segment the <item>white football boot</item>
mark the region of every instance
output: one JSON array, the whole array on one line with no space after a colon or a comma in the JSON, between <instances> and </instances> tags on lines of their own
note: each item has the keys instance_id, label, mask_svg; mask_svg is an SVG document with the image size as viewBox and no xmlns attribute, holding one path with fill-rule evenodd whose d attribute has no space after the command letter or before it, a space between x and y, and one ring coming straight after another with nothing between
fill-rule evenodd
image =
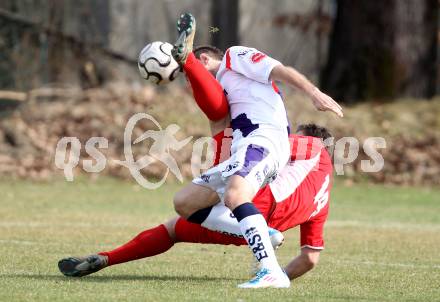
<instances>
[{"instance_id":1,"label":"white football boot","mask_svg":"<svg viewBox=\"0 0 440 302\"><path fill-rule=\"evenodd\" d=\"M268 270L270 269L263 268L258 272L254 278L247 282L238 285L239 288L290 288L290 280L284 271L280 269L276 271Z\"/></svg>"}]
</instances>

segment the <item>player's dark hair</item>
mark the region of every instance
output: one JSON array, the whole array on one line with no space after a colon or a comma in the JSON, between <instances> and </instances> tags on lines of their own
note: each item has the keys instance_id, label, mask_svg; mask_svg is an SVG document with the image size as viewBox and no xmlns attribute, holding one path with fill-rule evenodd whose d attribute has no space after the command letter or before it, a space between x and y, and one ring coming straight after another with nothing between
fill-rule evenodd
<instances>
[{"instance_id":1,"label":"player's dark hair","mask_svg":"<svg viewBox=\"0 0 440 302\"><path fill-rule=\"evenodd\" d=\"M297 128L297 132L301 131L305 136L310 136L314 137L319 138L324 142L327 139L332 137L331 133L329 132L327 128L311 123L307 124L300 124ZM330 145L326 145L326 149L331 155L332 153L332 149Z\"/></svg>"},{"instance_id":2,"label":"player's dark hair","mask_svg":"<svg viewBox=\"0 0 440 302\"><path fill-rule=\"evenodd\" d=\"M201 45L203 46L198 46L193 49L193 52L196 58L199 59L201 54L205 53L214 58L221 61L223 59L224 53L223 51L216 47L209 45Z\"/></svg>"},{"instance_id":3,"label":"player's dark hair","mask_svg":"<svg viewBox=\"0 0 440 302\"><path fill-rule=\"evenodd\" d=\"M328 130L324 127L311 123L307 124L300 124L297 129L297 132L302 131L303 132L305 136L310 136L320 138L324 141L332 136Z\"/></svg>"}]
</instances>

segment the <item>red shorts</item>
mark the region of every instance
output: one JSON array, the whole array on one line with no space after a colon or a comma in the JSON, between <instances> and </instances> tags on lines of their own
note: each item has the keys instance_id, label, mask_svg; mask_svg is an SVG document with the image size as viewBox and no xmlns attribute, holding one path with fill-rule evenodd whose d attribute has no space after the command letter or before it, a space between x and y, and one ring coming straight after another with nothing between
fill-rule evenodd
<instances>
[{"instance_id":1,"label":"red shorts","mask_svg":"<svg viewBox=\"0 0 440 302\"><path fill-rule=\"evenodd\" d=\"M294 194L284 201L277 203L270 189L270 186L266 186L258 192L253 201L254 205L258 208L267 221L268 226L276 229L282 232L300 225L300 241L301 247L307 247L315 249L323 249L324 247L323 231L325 222L328 215L328 205L320 211L319 215L316 216L309 220L310 212L302 209L300 200L301 198L301 185L298 189L298 194ZM313 200L310 201L313 205Z\"/></svg>"}]
</instances>

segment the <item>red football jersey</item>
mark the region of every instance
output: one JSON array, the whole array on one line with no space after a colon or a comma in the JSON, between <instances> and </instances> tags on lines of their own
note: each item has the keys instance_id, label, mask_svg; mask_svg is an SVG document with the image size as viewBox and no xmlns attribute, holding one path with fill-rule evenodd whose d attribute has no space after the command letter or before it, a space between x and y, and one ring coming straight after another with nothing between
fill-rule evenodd
<instances>
[{"instance_id":1,"label":"red football jersey","mask_svg":"<svg viewBox=\"0 0 440 302\"><path fill-rule=\"evenodd\" d=\"M293 140L292 147L292 159L280 173L275 181L269 185L276 204L275 208L268 220L269 225L281 231L300 225L301 239L301 246L319 249L324 248L323 231L323 227L328 215L332 173L333 168L330 156L319 138L309 137L294 135L289 136Z\"/></svg>"},{"instance_id":2,"label":"red football jersey","mask_svg":"<svg viewBox=\"0 0 440 302\"><path fill-rule=\"evenodd\" d=\"M253 201L256 206L267 220L269 226L283 231L300 225L301 241L301 247L308 247L316 249L323 249L324 245L323 234L323 227L328 215L330 192L332 181L332 172L333 168L331 159L320 139L308 136L290 135L291 147L291 161L282 169L277 177L272 183L258 191ZM216 165L220 159L224 160L229 155L230 139L222 132L213 137L217 141L216 156Z\"/></svg>"}]
</instances>

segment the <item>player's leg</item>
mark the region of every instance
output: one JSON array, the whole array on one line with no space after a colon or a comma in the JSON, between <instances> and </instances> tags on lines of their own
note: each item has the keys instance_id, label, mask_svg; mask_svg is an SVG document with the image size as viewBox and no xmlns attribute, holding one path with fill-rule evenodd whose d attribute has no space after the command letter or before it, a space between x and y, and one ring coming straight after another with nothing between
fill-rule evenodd
<instances>
[{"instance_id":1,"label":"player's leg","mask_svg":"<svg viewBox=\"0 0 440 302\"><path fill-rule=\"evenodd\" d=\"M243 238L237 236L233 236L214 231L209 230L201 226L201 225L190 222L183 218L179 218L176 222L174 228L175 239L176 243L178 242L195 243L210 244L233 245L239 246L248 244Z\"/></svg>"},{"instance_id":2,"label":"player's leg","mask_svg":"<svg viewBox=\"0 0 440 302\"><path fill-rule=\"evenodd\" d=\"M196 217L202 217L206 214L203 213L209 213L212 207L220 201L218 195L212 188L193 183L190 183L174 195L174 200L173 200L175 209L178 214L184 218L188 218L193 215L193 219L195 220L199 219Z\"/></svg>"},{"instance_id":3,"label":"player's leg","mask_svg":"<svg viewBox=\"0 0 440 302\"><path fill-rule=\"evenodd\" d=\"M235 162L235 157L210 169L198 178L194 179L192 184L188 185L176 194L174 200L175 209L178 214L190 222L201 225L207 229L236 236L242 237L242 232L239 223L229 208L219 201L219 196L226 185L225 180L221 172L230 168L230 161ZM267 219L275 206L275 202L272 193L268 187L259 191L254 201L264 218ZM270 228L268 231L273 248L277 248L283 243L284 238L281 232ZM264 162L260 163L265 166ZM252 190L251 195L254 194Z\"/></svg>"},{"instance_id":4,"label":"player's leg","mask_svg":"<svg viewBox=\"0 0 440 302\"><path fill-rule=\"evenodd\" d=\"M260 282L248 283L243 286L250 287L260 287L265 286L284 287L289 286L289 280L282 271L276 259L274 251L270 239L268 227L264 218L252 202L252 200L256 192L272 174L269 172L275 169L275 164L270 155L264 148L251 144L241 148L237 148L236 152L232 155L230 159L209 170L204 175L192 181L197 184L207 186L212 188L218 193L221 198L224 194L224 201L234 215L238 222L241 234L244 236L256 258L261 264L265 273L263 277L270 275L267 279L271 279L275 282ZM211 218L211 226L217 226L219 231L223 231L225 227L225 219L232 219L226 215L212 214L212 208L196 212L188 217L188 221L208 225L206 222ZM183 200L184 202L191 203L191 199Z\"/></svg>"},{"instance_id":5,"label":"player's leg","mask_svg":"<svg viewBox=\"0 0 440 302\"><path fill-rule=\"evenodd\" d=\"M199 177L193 180L193 182L185 187L176 194L174 198L174 206L177 213L182 217L193 223L199 224L213 231L224 232L241 237L242 233L239 224L229 208L219 202L224 195L224 191L227 185L226 183L227 179L222 176L222 172L230 166L234 159L230 159L210 169Z\"/></svg>"},{"instance_id":6,"label":"player's leg","mask_svg":"<svg viewBox=\"0 0 440 302\"><path fill-rule=\"evenodd\" d=\"M255 196L255 190L264 185L265 182L264 175L270 175L270 158L266 159L264 148L253 145L235 153L231 158L210 169L199 177L194 179L193 183L200 186L210 188L218 193L222 199L227 185L228 179L235 174L238 174L246 177L246 181L242 184L247 185L250 181L252 189L246 194L249 196ZM226 231L237 235L241 234L237 223L230 209L221 203L215 204L210 212L203 208L203 212L207 215L200 221L193 221L191 213L198 207L191 208L192 199L184 194L181 199L182 208L188 206L185 212L181 211L182 216L192 222L201 224L206 228L217 231ZM270 213L275 209L275 201L269 187L260 188L253 201L265 219L269 217ZM226 228L222 228L222 219ZM234 230L228 231L229 228L234 228ZM204 215L197 215L200 218Z\"/></svg>"},{"instance_id":7,"label":"player's leg","mask_svg":"<svg viewBox=\"0 0 440 302\"><path fill-rule=\"evenodd\" d=\"M199 215L195 215L199 218L198 222L189 215L183 217L193 223L197 223L210 230L216 231L224 233L224 232L241 237L242 234L238 223L230 209L223 204L225 203L216 203L213 207L209 207L210 211L203 208ZM271 191L269 186L266 186L259 190L252 201L253 203L261 213L267 222L269 217L276 207L276 202ZM274 246L277 247L283 243L283 237L281 233L274 229L270 228L269 232ZM205 175L200 178L193 181L199 183L203 182L202 177L203 178L211 180L209 175ZM191 211L195 208L189 208L185 211L192 215ZM183 205L185 205L185 201L183 199ZM190 203L191 199L186 202ZM205 216L201 215L205 212Z\"/></svg>"},{"instance_id":8,"label":"player's leg","mask_svg":"<svg viewBox=\"0 0 440 302\"><path fill-rule=\"evenodd\" d=\"M96 272L106 267L157 255L166 252L177 242L225 244L243 245L247 243L241 238L229 236L208 230L196 224L191 223L179 217L175 217L162 224L153 228L145 230L126 243L110 251L102 252L84 257L70 257L60 260L58 264L59 270L65 275L71 277L82 277Z\"/></svg>"},{"instance_id":9,"label":"player's leg","mask_svg":"<svg viewBox=\"0 0 440 302\"><path fill-rule=\"evenodd\" d=\"M174 220L170 220L171 224L169 230L170 236L174 239L176 243L180 242L209 244L232 245L240 246L241 245L247 245L246 241L240 236L232 235L210 230L198 224L190 222L185 219L179 217ZM282 241L279 236L274 236L270 238L272 239L274 247L278 247L281 245Z\"/></svg>"},{"instance_id":10,"label":"player's leg","mask_svg":"<svg viewBox=\"0 0 440 302\"><path fill-rule=\"evenodd\" d=\"M192 52L183 66L184 71L193 91L194 99L200 108L210 120L215 121L221 120L228 116L229 112L229 109L226 97L221 86L211 73L209 73L203 65L198 61Z\"/></svg>"},{"instance_id":11,"label":"player's leg","mask_svg":"<svg viewBox=\"0 0 440 302\"><path fill-rule=\"evenodd\" d=\"M59 261L59 269L65 275L71 277L80 277L94 273L108 266L119 264L157 255L165 252L172 247L174 243L180 242L185 243L217 244L226 245L246 245L246 241L242 238L235 236L228 235L209 230L197 224L192 223L180 217L174 217L163 224L153 228L143 231L134 238L125 244L113 250L84 257L71 257L63 259Z\"/></svg>"},{"instance_id":12,"label":"player's leg","mask_svg":"<svg viewBox=\"0 0 440 302\"><path fill-rule=\"evenodd\" d=\"M109 266L143 258L154 256L165 252L173 246L174 242L173 238L170 235L165 224L158 225L159 226L143 231L131 240L118 248L105 252L101 252L98 254L108 257L108 264Z\"/></svg>"},{"instance_id":13,"label":"player's leg","mask_svg":"<svg viewBox=\"0 0 440 302\"><path fill-rule=\"evenodd\" d=\"M175 44L173 51L173 55L177 62L180 63L191 85L195 99L198 105L211 121L217 121L227 117L229 112L228 104L222 88L212 74L210 74L196 58L192 52L193 46L193 42L196 29L196 22L194 18L191 14L183 14L179 19L177 27L179 36Z\"/></svg>"},{"instance_id":14,"label":"player's leg","mask_svg":"<svg viewBox=\"0 0 440 302\"><path fill-rule=\"evenodd\" d=\"M182 217L186 218L191 223L200 225L205 228L214 231L238 237L242 237L240 225L230 209L220 202L212 206L200 209L199 209L191 203L195 199L187 194L179 194L177 199L180 204L175 206L179 213L185 214ZM253 202L261 213L266 220L275 206L275 201L268 187L259 191ZM276 250L284 241L284 237L281 232L273 228L269 228L269 234L272 245ZM217 194L214 196L210 195L213 199L218 200Z\"/></svg>"},{"instance_id":15,"label":"player's leg","mask_svg":"<svg viewBox=\"0 0 440 302\"><path fill-rule=\"evenodd\" d=\"M261 268L256 277L248 282L239 285L239 287L246 288L273 287L290 287L290 281L283 271L278 263L269 235L269 229L264 218L252 202L251 203L254 193L254 189L246 179L238 174L230 177L227 190L225 196L225 204L231 209L240 225L241 231L255 257L260 264Z\"/></svg>"},{"instance_id":16,"label":"player's leg","mask_svg":"<svg viewBox=\"0 0 440 302\"><path fill-rule=\"evenodd\" d=\"M268 287L290 287L290 282L288 278L282 270L276 258L274 250L270 240L269 229L264 218L252 202L254 196L259 188L271 181L278 168L278 162L268 150L261 146L253 144L254 138L241 139L241 145L237 146L236 152L231 157L234 162L241 162L236 168L223 174L225 176L230 175L228 179L228 184L224 199L226 205L231 209L239 223L241 231L255 257L260 264L262 268L254 279L239 286L245 288Z\"/></svg>"},{"instance_id":17,"label":"player's leg","mask_svg":"<svg viewBox=\"0 0 440 302\"><path fill-rule=\"evenodd\" d=\"M173 245L174 241L172 230L172 226L165 224L145 231L141 233L132 240L125 244L111 251L85 257L73 257L62 259L59 263L59 267L62 273L69 276L83 276L97 271L107 266L152 256L165 252ZM179 192L176 197L175 202L185 198L189 200L197 206L197 210L218 202L218 194L209 188L193 184L191 184ZM277 245L280 243L274 243Z\"/></svg>"},{"instance_id":18,"label":"player's leg","mask_svg":"<svg viewBox=\"0 0 440 302\"><path fill-rule=\"evenodd\" d=\"M94 273L108 266L118 264L143 258L157 255L165 252L173 246L175 241L173 237L174 233L169 231L173 229L169 226L174 226L176 219L166 223L144 231L140 233L130 241L115 249L106 252L102 252L84 257L70 257L60 260L58 264L59 270L65 275L71 277L80 277Z\"/></svg>"},{"instance_id":19,"label":"player's leg","mask_svg":"<svg viewBox=\"0 0 440 302\"><path fill-rule=\"evenodd\" d=\"M196 212L187 219L191 222L196 223L210 230L230 234L234 236L242 237L240 226L232 212L229 208L222 203L218 203L209 209L203 209ZM206 215L202 215L203 211L205 211Z\"/></svg>"},{"instance_id":20,"label":"player's leg","mask_svg":"<svg viewBox=\"0 0 440 302\"><path fill-rule=\"evenodd\" d=\"M156 227L143 231L131 240L124 244L110 251L102 252L84 257L70 257L60 260L58 264L60 271L65 275L71 277L82 277L96 272L108 266L119 264L157 255L165 252L171 248L175 242L181 242L211 244L234 245L245 245L246 241L242 238L230 236L209 230L198 225L191 223L180 217L175 217Z\"/></svg>"}]
</instances>

